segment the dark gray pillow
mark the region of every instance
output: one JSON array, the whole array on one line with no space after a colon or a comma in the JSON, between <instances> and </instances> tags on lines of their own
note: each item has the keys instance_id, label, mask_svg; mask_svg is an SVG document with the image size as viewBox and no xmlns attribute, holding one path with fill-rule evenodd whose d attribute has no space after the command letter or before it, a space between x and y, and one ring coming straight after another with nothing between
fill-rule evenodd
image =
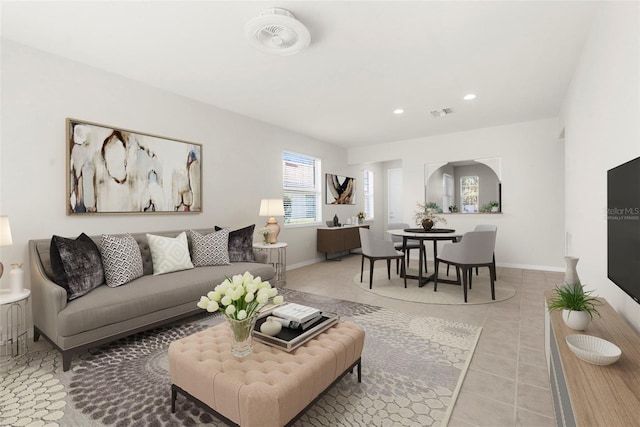
<instances>
[{"instance_id":1,"label":"dark gray pillow","mask_svg":"<svg viewBox=\"0 0 640 427\"><path fill-rule=\"evenodd\" d=\"M255 227L255 224L243 228L229 232L228 244L229 260L231 262L255 262L255 259L253 251L253 235ZM215 226L216 231L222 230L222 227Z\"/></svg>"},{"instance_id":2,"label":"dark gray pillow","mask_svg":"<svg viewBox=\"0 0 640 427\"><path fill-rule=\"evenodd\" d=\"M55 282L67 291L67 300L70 301L86 294L105 282L104 271L100 253L96 244L90 237L83 233L75 240L53 235L50 246L50 256Z\"/></svg>"}]
</instances>

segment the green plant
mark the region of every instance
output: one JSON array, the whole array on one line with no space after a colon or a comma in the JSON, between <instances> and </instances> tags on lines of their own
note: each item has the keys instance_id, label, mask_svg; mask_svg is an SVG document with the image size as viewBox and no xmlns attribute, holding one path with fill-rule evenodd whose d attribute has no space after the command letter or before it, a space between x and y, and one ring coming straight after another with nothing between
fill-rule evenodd
<instances>
[{"instance_id":1,"label":"green plant","mask_svg":"<svg viewBox=\"0 0 640 427\"><path fill-rule=\"evenodd\" d=\"M496 201L489 201L488 203L482 206L479 210L480 212L484 212L484 213L493 211L492 210L492 208L500 206L498 205L500 204Z\"/></svg>"},{"instance_id":2,"label":"green plant","mask_svg":"<svg viewBox=\"0 0 640 427\"><path fill-rule=\"evenodd\" d=\"M574 286L568 286L566 285L561 287L556 286L553 297L548 302L548 307L549 311L560 310L566 309L572 311L584 311L588 313L592 320L594 314L600 315L596 307L597 306L602 304L598 298L591 295L592 291L584 291L580 285Z\"/></svg>"},{"instance_id":3,"label":"green plant","mask_svg":"<svg viewBox=\"0 0 640 427\"><path fill-rule=\"evenodd\" d=\"M442 210L437 203L433 202L429 202L425 204L425 209L428 209L436 213L442 213Z\"/></svg>"},{"instance_id":4,"label":"green plant","mask_svg":"<svg viewBox=\"0 0 640 427\"><path fill-rule=\"evenodd\" d=\"M441 221L444 225L448 222L442 217L437 215L439 207L435 203L431 202L426 202L424 203L417 203L419 210L414 213L414 218L416 225L420 225L424 219L428 219L432 220L434 224ZM437 209L433 208L434 204Z\"/></svg>"},{"instance_id":5,"label":"green plant","mask_svg":"<svg viewBox=\"0 0 640 427\"><path fill-rule=\"evenodd\" d=\"M456 205L452 205L448 207L449 211L449 212L453 213L458 212L458 209Z\"/></svg>"}]
</instances>

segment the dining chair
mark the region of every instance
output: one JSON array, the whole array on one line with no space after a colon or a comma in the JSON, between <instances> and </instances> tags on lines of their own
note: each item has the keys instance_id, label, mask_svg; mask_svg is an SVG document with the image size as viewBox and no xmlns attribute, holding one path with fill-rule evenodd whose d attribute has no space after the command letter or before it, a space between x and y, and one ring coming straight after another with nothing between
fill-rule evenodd
<instances>
[{"instance_id":1,"label":"dining chair","mask_svg":"<svg viewBox=\"0 0 640 427\"><path fill-rule=\"evenodd\" d=\"M492 224L478 224L474 229L474 231L492 231L496 233L497 236L497 226ZM497 276L495 275L496 271L495 260L495 253L494 251L493 258L493 269L490 269L490 274L493 273L494 277L493 276L494 281L497 281ZM478 267L476 267L476 276L479 274ZM449 265L447 265L447 275L449 275Z\"/></svg>"},{"instance_id":2,"label":"dining chair","mask_svg":"<svg viewBox=\"0 0 640 427\"><path fill-rule=\"evenodd\" d=\"M407 283L405 271L405 254L401 251L397 251L391 241L374 238L370 229L360 227L359 230L362 254L361 265L361 272L360 283L363 279L364 259L369 258L370 266L369 288L372 289L374 266L375 261L383 259L387 261L387 270L389 281L391 278L391 260L397 260L401 262L401 275L404 279L404 287L407 288Z\"/></svg>"},{"instance_id":3,"label":"dining chair","mask_svg":"<svg viewBox=\"0 0 640 427\"><path fill-rule=\"evenodd\" d=\"M427 271L427 266L426 251L423 243L421 246L421 242L416 240L408 239L406 249L406 268L409 268L410 260L410 250L415 249L423 250L423 256L425 272ZM401 236L391 235L392 241L396 250L402 250L404 253L403 242L403 237ZM404 230L410 228L410 225L406 223L389 223L387 229L390 230L400 229Z\"/></svg>"},{"instance_id":4,"label":"dining chair","mask_svg":"<svg viewBox=\"0 0 640 427\"><path fill-rule=\"evenodd\" d=\"M434 291L437 291L439 264L442 262L455 267L458 278L462 275L462 282L464 301L466 304L468 289L471 289L472 278L472 271L474 267L488 267L490 271L491 294L492 300L495 300L495 266L493 260L493 254L495 249L496 231L472 231L465 233L460 242L445 244L435 260Z\"/></svg>"}]
</instances>

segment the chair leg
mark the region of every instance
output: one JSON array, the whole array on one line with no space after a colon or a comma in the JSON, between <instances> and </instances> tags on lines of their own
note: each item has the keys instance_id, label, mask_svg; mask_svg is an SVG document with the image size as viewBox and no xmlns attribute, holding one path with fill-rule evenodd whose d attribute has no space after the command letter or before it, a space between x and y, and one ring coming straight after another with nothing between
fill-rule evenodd
<instances>
[{"instance_id":1,"label":"chair leg","mask_svg":"<svg viewBox=\"0 0 640 427\"><path fill-rule=\"evenodd\" d=\"M495 252L493 255L492 265L493 269L493 277L494 281L497 281L496 273L495 258Z\"/></svg>"},{"instance_id":2,"label":"chair leg","mask_svg":"<svg viewBox=\"0 0 640 427\"><path fill-rule=\"evenodd\" d=\"M396 273L398 276L399 272L399 259L396 259Z\"/></svg>"},{"instance_id":3,"label":"chair leg","mask_svg":"<svg viewBox=\"0 0 640 427\"><path fill-rule=\"evenodd\" d=\"M410 260L410 250L411 249L407 248L406 253L406 266L407 270L409 268Z\"/></svg>"},{"instance_id":4,"label":"chair leg","mask_svg":"<svg viewBox=\"0 0 640 427\"><path fill-rule=\"evenodd\" d=\"M363 273L364 259L365 259L364 255L362 255L361 264L361 275L360 280L361 284L363 280Z\"/></svg>"},{"instance_id":5,"label":"chair leg","mask_svg":"<svg viewBox=\"0 0 640 427\"><path fill-rule=\"evenodd\" d=\"M390 275L391 267L391 259L387 259L387 265L388 279L391 280L391 273Z\"/></svg>"},{"instance_id":6,"label":"chair leg","mask_svg":"<svg viewBox=\"0 0 640 427\"><path fill-rule=\"evenodd\" d=\"M404 257L401 262L402 264L402 275L404 279L404 287L407 288L407 277L405 265L405 262Z\"/></svg>"},{"instance_id":7,"label":"chair leg","mask_svg":"<svg viewBox=\"0 0 640 427\"><path fill-rule=\"evenodd\" d=\"M465 268L462 268L463 284L463 290L464 302L467 303L467 279L469 275L469 269Z\"/></svg>"},{"instance_id":8,"label":"chair leg","mask_svg":"<svg viewBox=\"0 0 640 427\"><path fill-rule=\"evenodd\" d=\"M449 269L450 265L448 263L447 265L447 272L446 273L448 277L449 274Z\"/></svg>"},{"instance_id":9,"label":"chair leg","mask_svg":"<svg viewBox=\"0 0 640 427\"><path fill-rule=\"evenodd\" d=\"M472 282L473 272L473 268L470 268L469 271L469 289L472 289ZM476 268L477 270L477 267Z\"/></svg>"},{"instance_id":10,"label":"chair leg","mask_svg":"<svg viewBox=\"0 0 640 427\"><path fill-rule=\"evenodd\" d=\"M492 300L495 300L495 292L494 275L496 273L492 272L492 268L490 265L490 276L491 290L491 294Z\"/></svg>"},{"instance_id":11,"label":"chair leg","mask_svg":"<svg viewBox=\"0 0 640 427\"><path fill-rule=\"evenodd\" d=\"M462 283L460 273L460 268L456 266L456 279L458 284L462 285Z\"/></svg>"},{"instance_id":12,"label":"chair leg","mask_svg":"<svg viewBox=\"0 0 640 427\"><path fill-rule=\"evenodd\" d=\"M374 268L374 259L370 258L370 289L372 289L372 284Z\"/></svg>"},{"instance_id":13,"label":"chair leg","mask_svg":"<svg viewBox=\"0 0 640 427\"><path fill-rule=\"evenodd\" d=\"M476 270L476 277L479 273L479 271L477 265L475 268Z\"/></svg>"},{"instance_id":14,"label":"chair leg","mask_svg":"<svg viewBox=\"0 0 640 427\"><path fill-rule=\"evenodd\" d=\"M437 258L435 258L434 261L434 292L438 291L437 290L438 271L439 267L439 262Z\"/></svg>"}]
</instances>

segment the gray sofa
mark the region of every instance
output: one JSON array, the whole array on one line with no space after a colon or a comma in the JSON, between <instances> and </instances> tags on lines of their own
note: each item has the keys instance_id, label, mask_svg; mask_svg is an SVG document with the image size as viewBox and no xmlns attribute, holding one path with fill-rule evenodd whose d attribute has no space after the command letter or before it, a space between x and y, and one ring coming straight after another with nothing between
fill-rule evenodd
<instances>
[{"instance_id":1,"label":"gray sofa","mask_svg":"<svg viewBox=\"0 0 640 427\"><path fill-rule=\"evenodd\" d=\"M104 344L129 335L153 328L202 312L196 305L201 296L210 291L227 277L247 271L266 280L271 280L275 274L273 266L265 263L266 254L253 252L257 262L236 262L229 265L201 267L154 276L151 255L145 233L131 233L140 247L145 275L124 285L114 288L102 285L81 297L68 301L66 289L54 283L50 255L50 239L30 240L29 245L31 284L34 330L34 341L42 335L63 354L63 371L69 370L74 353ZM161 232L149 232L155 235L175 237L184 230ZM201 234L212 233L214 229L198 229ZM100 246L101 236L89 236Z\"/></svg>"}]
</instances>

